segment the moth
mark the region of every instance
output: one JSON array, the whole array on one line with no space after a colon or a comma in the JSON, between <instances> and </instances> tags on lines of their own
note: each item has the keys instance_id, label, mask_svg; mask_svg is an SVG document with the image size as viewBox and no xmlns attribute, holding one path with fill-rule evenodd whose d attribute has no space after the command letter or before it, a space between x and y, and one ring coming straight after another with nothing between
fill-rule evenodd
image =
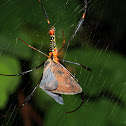
<instances>
[{"instance_id":1,"label":"moth","mask_svg":"<svg viewBox=\"0 0 126 126\"><path fill-rule=\"evenodd\" d=\"M62 97L59 95L57 94L61 94L72 95L77 94L82 92L82 90L81 86L80 86L72 75L62 64L54 62L50 57L45 63L44 66L43 77L40 83L39 87L43 90L49 95L53 98L54 98L54 100L60 104L63 104L64 103Z\"/></svg>"}]
</instances>

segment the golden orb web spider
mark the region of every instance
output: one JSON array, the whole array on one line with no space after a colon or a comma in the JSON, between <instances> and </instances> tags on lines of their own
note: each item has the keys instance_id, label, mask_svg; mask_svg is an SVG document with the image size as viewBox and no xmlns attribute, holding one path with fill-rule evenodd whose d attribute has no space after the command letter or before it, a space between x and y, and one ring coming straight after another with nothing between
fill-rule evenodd
<instances>
[{"instance_id":1,"label":"golden orb web spider","mask_svg":"<svg viewBox=\"0 0 126 126\"><path fill-rule=\"evenodd\" d=\"M70 113L75 111L82 106L83 102L84 102L82 89L80 85L79 86L79 81L60 63L60 61L74 64L82 67L89 71L93 70L92 69L83 65L79 63L68 61L67 61L63 59L59 59L58 56L59 54L62 50L76 35L76 34L84 21L85 15L86 14L87 2L88 1L84 0L83 13L83 14L73 34L67 42L65 44L65 38L63 30L63 44L60 50L58 51L56 44L55 37L55 27L51 25L45 9L41 1L42 0L39 0L40 5L42 9L47 20L47 22L49 26L50 44L49 49L49 55L48 55L41 51L28 44L18 37L17 39L18 39L31 48L48 57L47 61L42 63L38 66L34 68L17 74L11 75L0 74L0 75L7 76L19 76L24 75L37 69L44 65L43 75L42 76L36 87L33 90L30 95L27 96L24 102L18 109L19 109L25 105L31 98L36 89L39 87L55 100L57 102L62 105L64 104L61 94L72 95L80 93L82 94L82 101L80 105L75 109L74 110L69 112L64 112L66 113Z\"/></svg>"}]
</instances>

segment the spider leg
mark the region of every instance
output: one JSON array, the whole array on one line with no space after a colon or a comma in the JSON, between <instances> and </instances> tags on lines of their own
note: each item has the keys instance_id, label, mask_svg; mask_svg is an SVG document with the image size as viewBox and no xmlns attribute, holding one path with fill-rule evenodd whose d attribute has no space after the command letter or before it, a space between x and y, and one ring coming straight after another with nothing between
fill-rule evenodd
<instances>
[{"instance_id":1,"label":"spider leg","mask_svg":"<svg viewBox=\"0 0 126 126\"><path fill-rule=\"evenodd\" d=\"M27 105L27 103L31 98L33 95L33 94L38 87L39 87L41 80L43 76L43 73L38 83L33 90L30 95L27 96L23 104L19 107L18 106L18 110L24 106L26 103Z\"/></svg>"},{"instance_id":2,"label":"spider leg","mask_svg":"<svg viewBox=\"0 0 126 126\"><path fill-rule=\"evenodd\" d=\"M80 105L74 110L73 111L65 112L63 113L70 113L74 112L80 108L83 104L84 102L84 95L82 91L81 96L81 100L82 100Z\"/></svg>"},{"instance_id":3,"label":"spider leg","mask_svg":"<svg viewBox=\"0 0 126 126\"><path fill-rule=\"evenodd\" d=\"M0 74L0 75L5 76L19 76L24 75L37 69L44 65L44 61L43 63L36 67L32 69L22 72L17 74L11 75Z\"/></svg>"},{"instance_id":4,"label":"spider leg","mask_svg":"<svg viewBox=\"0 0 126 126\"><path fill-rule=\"evenodd\" d=\"M18 39L31 48L35 50L49 58L49 56L48 55L44 53L32 46L25 42L21 39L18 37L16 38Z\"/></svg>"},{"instance_id":5,"label":"spider leg","mask_svg":"<svg viewBox=\"0 0 126 126\"><path fill-rule=\"evenodd\" d=\"M44 7L41 1L42 0L39 0L41 7L47 20L47 22L49 26L50 29L51 25L48 17Z\"/></svg>"},{"instance_id":6,"label":"spider leg","mask_svg":"<svg viewBox=\"0 0 126 126\"><path fill-rule=\"evenodd\" d=\"M59 54L63 48L65 43L65 38L63 30L62 29L63 37L63 43L61 48L58 52L58 56Z\"/></svg>"},{"instance_id":7,"label":"spider leg","mask_svg":"<svg viewBox=\"0 0 126 126\"><path fill-rule=\"evenodd\" d=\"M84 21L85 15L86 14L87 2L88 1L84 0L84 4L85 4L83 8L83 15L80 20L78 24L76 29L70 39L64 44L63 49L67 44L68 46L68 44L72 39L73 41L73 39L76 35L76 34Z\"/></svg>"},{"instance_id":8,"label":"spider leg","mask_svg":"<svg viewBox=\"0 0 126 126\"><path fill-rule=\"evenodd\" d=\"M27 105L27 103L31 98L33 95L33 94L38 87L39 87L39 83L38 83L33 90L30 95L27 96L23 104L19 107L18 106L18 110L24 106L26 103Z\"/></svg>"},{"instance_id":9,"label":"spider leg","mask_svg":"<svg viewBox=\"0 0 126 126\"><path fill-rule=\"evenodd\" d=\"M92 69L83 65L79 63L68 61L67 61L63 59L59 59L63 62L66 62L74 64L82 67L89 71L92 71Z\"/></svg>"}]
</instances>

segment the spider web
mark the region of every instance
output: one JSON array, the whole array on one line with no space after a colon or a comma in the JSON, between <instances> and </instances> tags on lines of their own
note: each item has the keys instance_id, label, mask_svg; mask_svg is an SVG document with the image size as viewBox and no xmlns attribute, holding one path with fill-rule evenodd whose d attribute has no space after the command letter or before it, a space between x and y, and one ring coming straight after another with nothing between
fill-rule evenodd
<instances>
[{"instance_id":1,"label":"spider web","mask_svg":"<svg viewBox=\"0 0 126 126\"><path fill-rule=\"evenodd\" d=\"M126 108L125 104L126 94L126 81L125 77L126 73L125 68L126 64L125 55L126 54L123 42L125 41L124 38L125 29L124 6L125 1L119 2L112 0L92 0L88 1L86 17L84 22L74 39L70 42L68 46L63 49L60 55L60 58L70 61L80 63L93 69L93 72L87 71L79 66L67 63L62 63L79 81L84 93L84 103L82 107L74 113L68 114L63 112L74 110L81 102L81 98L80 94L71 96L67 95L62 95L64 102L63 106L57 103L40 89L38 88L35 92L31 100L21 109L17 112L17 107L23 103L25 99L32 91L41 77L42 73L43 67L33 72L21 77L6 77L0 76L0 124L3 126L12 126L21 125L26 126L39 125L48 126L52 125L61 126L67 125L72 126L93 126L117 126L126 124ZM31 69L46 61L47 58L26 46L16 38L19 37L26 42L40 50L48 54L49 42L48 25L38 1L36 0L19 1L13 0L2 0L0 3L0 11L1 9L0 18L0 61L0 73L7 74L14 74ZM55 25L56 29L56 40L58 49L62 48L63 38L62 30L64 31L66 43L73 33L82 15L83 0L69 0L55 1L43 0L42 2L47 12L50 21L52 25Z\"/></svg>"}]
</instances>

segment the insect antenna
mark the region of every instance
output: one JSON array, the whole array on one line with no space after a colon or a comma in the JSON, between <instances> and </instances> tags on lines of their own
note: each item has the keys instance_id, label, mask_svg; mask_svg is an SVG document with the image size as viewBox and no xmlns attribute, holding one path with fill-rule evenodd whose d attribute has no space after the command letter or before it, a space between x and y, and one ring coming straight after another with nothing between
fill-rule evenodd
<instances>
[{"instance_id":1,"label":"insect antenna","mask_svg":"<svg viewBox=\"0 0 126 126\"><path fill-rule=\"evenodd\" d=\"M50 29L51 25L48 17L44 7L41 1L42 0L39 0L41 7L47 20L47 22L49 26Z\"/></svg>"},{"instance_id":2,"label":"insect antenna","mask_svg":"<svg viewBox=\"0 0 126 126\"><path fill-rule=\"evenodd\" d=\"M81 100L82 100L80 105L74 110L73 111L65 112L63 113L70 113L74 112L80 108L83 104L84 102L84 95L82 91L81 96Z\"/></svg>"}]
</instances>

